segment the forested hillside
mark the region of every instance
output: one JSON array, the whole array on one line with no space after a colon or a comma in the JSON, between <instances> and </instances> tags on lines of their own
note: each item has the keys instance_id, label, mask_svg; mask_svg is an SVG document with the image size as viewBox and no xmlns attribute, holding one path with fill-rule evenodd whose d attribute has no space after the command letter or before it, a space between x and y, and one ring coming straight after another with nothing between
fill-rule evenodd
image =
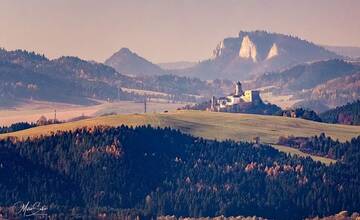
<instances>
[{"instance_id":1,"label":"forested hillside","mask_svg":"<svg viewBox=\"0 0 360 220\"><path fill-rule=\"evenodd\" d=\"M251 86L257 87L272 86L277 87L281 90L300 91L306 89L311 89L318 85L335 78L352 74L359 70L359 67L348 62L342 60L334 59L335 60L330 60L315 62L307 64L301 64L279 72L270 72L263 75L257 78Z\"/></svg>"},{"instance_id":2,"label":"forested hillside","mask_svg":"<svg viewBox=\"0 0 360 220\"><path fill-rule=\"evenodd\" d=\"M310 137L295 137L291 136L286 138L281 136L279 139L279 144L299 149L303 152L315 155L336 159L340 161L345 162L355 155L356 156L358 149L359 151L359 147L357 144L359 137L357 139L353 139L349 142L342 143L337 140L333 140L329 137L322 133L318 136Z\"/></svg>"},{"instance_id":3,"label":"forested hillside","mask_svg":"<svg viewBox=\"0 0 360 220\"><path fill-rule=\"evenodd\" d=\"M325 103L329 106L334 107L344 105L348 103L356 101L360 99L360 72L347 76L340 77L326 82L314 88L310 96L310 100L316 102L320 102Z\"/></svg>"},{"instance_id":4,"label":"forested hillside","mask_svg":"<svg viewBox=\"0 0 360 220\"><path fill-rule=\"evenodd\" d=\"M334 109L332 109L321 114L320 116L324 122L333 123L347 124L356 125L360 125L360 100L359 100L352 103L349 103L343 106L338 107Z\"/></svg>"},{"instance_id":5,"label":"forested hillside","mask_svg":"<svg viewBox=\"0 0 360 220\"><path fill-rule=\"evenodd\" d=\"M40 202L51 207L51 213L73 210L73 214L90 215L81 211L96 207L94 214L126 210L131 213L141 213L145 216L158 215L197 216L235 216L239 215L248 216L256 215L274 219L302 219L308 216L323 216L337 213L342 210L359 211L360 203L359 175L360 163L360 137L349 142L351 152L342 162L328 166L315 162L308 158L290 157L268 146L249 143L236 143L232 141L219 142L195 138L170 129L156 129L149 127L130 128L124 126L116 128L79 129L72 132L62 132L50 136L18 141L8 139L0 140L0 206L7 207L18 201ZM9 209L3 209L5 218Z\"/></svg>"},{"instance_id":6,"label":"forested hillside","mask_svg":"<svg viewBox=\"0 0 360 220\"><path fill-rule=\"evenodd\" d=\"M126 78L112 69L102 64L93 64L74 57L64 57L54 60L48 60L45 56L20 50L12 51L7 51L0 48L0 74L1 78L0 83L0 105L13 105L24 100L38 100L69 103L76 104L91 104L95 103L92 99L105 100L112 100L116 99L127 100L137 98L132 94L123 93L115 84L109 84L109 82L113 82L117 79L126 82Z\"/></svg>"},{"instance_id":7,"label":"forested hillside","mask_svg":"<svg viewBox=\"0 0 360 220\"><path fill-rule=\"evenodd\" d=\"M22 122L18 122L20 123L15 123L9 126L4 126L0 127L0 134L14 132L31 128L36 126L38 125L34 123Z\"/></svg>"},{"instance_id":8,"label":"forested hillside","mask_svg":"<svg viewBox=\"0 0 360 220\"><path fill-rule=\"evenodd\" d=\"M170 94L183 95L190 95L201 96L204 98L208 98L214 95L223 95L229 93L233 89L234 83L229 80L215 80L203 81L197 78L193 78L181 76L171 75L158 75L160 76L144 77L136 77L143 82L147 82L142 84L142 88L146 90L158 91L163 92ZM137 88L134 85L133 88Z\"/></svg>"},{"instance_id":9,"label":"forested hillside","mask_svg":"<svg viewBox=\"0 0 360 220\"><path fill-rule=\"evenodd\" d=\"M313 109L319 112L325 112L331 108L335 108L350 103L355 102L360 99L360 71L353 74L340 77L327 81L300 95L297 96L304 99L304 100L295 104L296 106L300 106ZM340 122L342 119L338 122L343 123L348 123L350 122Z\"/></svg>"},{"instance_id":10,"label":"forested hillside","mask_svg":"<svg viewBox=\"0 0 360 220\"><path fill-rule=\"evenodd\" d=\"M299 100L292 107L294 108L299 107L312 109L319 113L327 110L353 101L359 99L359 94L360 86L359 80L360 76L358 72L360 70L359 66L351 62L335 59L297 65L279 72L270 72L265 74L246 84L247 87L252 88L264 88L275 96L284 95L291 96L293 100Z\"/></svg>"}]
</instances>

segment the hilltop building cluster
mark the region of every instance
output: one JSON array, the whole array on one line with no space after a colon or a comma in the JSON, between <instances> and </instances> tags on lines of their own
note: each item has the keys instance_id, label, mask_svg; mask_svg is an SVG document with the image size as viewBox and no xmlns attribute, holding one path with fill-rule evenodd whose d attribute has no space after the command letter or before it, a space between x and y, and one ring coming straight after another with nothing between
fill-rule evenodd
<instances>
[{"instance_id":1,"label":"hilltop building cluster","mask_svg":"<svg viewBox=\"0 0 360 220\"><path fill-rule=\"evenodd\" d=\"M247 108L247 107L252 105L253 104L262 103L262 101L260 97L260 92L255 90L247 90L243 91L242 88L240 81L238 81L235 85L235 92L225 97L221 97L217 98L214 96L212 97L211 102L210 111L227 111L236 109L239 110L242 108Z\"/></svg>"}]
</instances>

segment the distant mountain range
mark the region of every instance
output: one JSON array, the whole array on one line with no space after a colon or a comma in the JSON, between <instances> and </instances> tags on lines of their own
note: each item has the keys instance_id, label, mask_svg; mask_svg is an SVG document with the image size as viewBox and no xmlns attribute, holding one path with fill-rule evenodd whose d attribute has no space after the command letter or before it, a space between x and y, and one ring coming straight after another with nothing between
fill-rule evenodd
<instances>
[{"instance_id":1,"label":"distant mountain range","mask_svg":"<svg viewBox=\"0 0 360 220\"><path fill-rule=\"evenodd\" d=\"M170 73L174 74L199 78L204 80L219 79L242 80L249 79L255 76L271 71L278 71L301 63L339 58L343 57L322 47L296 37L275 33L271 33L263 31L257 31L247 32L241 31L237 37L226 38L217 45L214 50L211 58L197 63L189 62L184 62L164 63L157 65L149 61L125 47L121 49L105 61L105 64L111 66L119 72L127 75L140 76L148 76L161 75Z\"/></svg>"},{"instance_id":2,"label":"distant mountain range","mask_svg":"<svg viewBox=\"0 0 360 220\"><path fill-rule=\"evenodd\" d=\"M212 58L198 63L186 62L163 63L158 65L151 62L126 48L121 49L106 60L104 64L86 61L76 57L62 57L51 60L42 55L20 50L12 51L0 49L0 105L11 105L24 99L31 99L82 104L90 104L100 100L140 100L144 95L159 98L159 94L151 95L151 91L165 93L161 98L193 102L199 99L207 99L213 95L219 96L229 93L235 80L246 80L243 87L255 89L266 87L275 95L290 95L303 101L297 104L307 107L317 103L317 109L325 110L330 107L344 104L357 98L357 83L352 83L351 93L344 91L344 95L339 95L340 88L335 91L331 88L337 88L336 84L341 85L341 80L358 80L353 74L360 72L360 62L344 57L312 43L292 36L262 31L245 32L241 31L237 37L227 38L220 42L213 52ZM148 93L135 92L131 89L146 91Z\"/></svg>"},{"instance_id":3,"label":"distant mountain range","mask_svg":"<svg viewBox=\"0 0 360 220\"><path fill-rule=\"evenodd\" d=\"M143 76L133 77L120 73L111 67L100 63L86 61L76 57L61 57L57 59L50 60L44 56L22 50L10 51L0 49L0 106L12 106L27 100L37 100L69 103L76 104L93 104L100 100L143 100L144 93L135 93L122 88L128 89L149 90L146 94L147 97L162 98L175 101L190 101L194 102L198 99L209 97L214 94L222 94L232 86L232 82L218 80L207 82L191 78L172 75L165 75ZM151 91L166 93L162 96L152 95Z\"/></svg>"},{"instance_id":4,"label":"distant mountain range","mask_svg":"<svg viewBox=\"0 0 360 220\"><path fill-rule=\"evenodd\" d=\"M341 58L341 56L329 51L322 47L296 37L275 33L270 33L263 31L259 31L247 32L241 31L237 37L227 38L220 42L213 51L213 55L211 59L203 61L194 66L177 72L177 73L204 79L212 79L219 78L237 80L244 80L263 73L271 71L278 71L284 68L307 62L338 58Z\"/></svg>"},{"instance_id":5,"label":"distant mountain range","mask_svg":"<svg viewBox=\"0 0 360 220\"><path fill-rule=\"evenodd\" d=\"M352 58L360 58L360 47L342 46L330 46L324 45L323 47L330 51L334 52L342 56Z\"/></svg>"}]
</instances>

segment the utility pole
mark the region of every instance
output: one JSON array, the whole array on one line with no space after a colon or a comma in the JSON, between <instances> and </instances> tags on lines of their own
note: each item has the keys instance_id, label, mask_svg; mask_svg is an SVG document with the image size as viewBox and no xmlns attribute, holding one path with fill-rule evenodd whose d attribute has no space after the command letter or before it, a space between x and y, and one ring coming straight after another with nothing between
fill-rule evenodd
<instances>
[{"instance_id":1,"label":"utility pole","mask_svg":"<svg viewBox=\"0 0 360 220\"><path fill-rule=\"evenodd\" d=\"M120 100L120 98L121 88L119 86L118 91L118 100Z\"/></svg>"},{"instance_id":2,"label":"utility pole","mask_svg":"<svg viewBox=\"0 0 360 220\"><path fill-rule=\"evenodd\" d=\"M147 111L147 98L145 95L144 102L144 113L148 112Z\"/></svg>"}]
</instances>

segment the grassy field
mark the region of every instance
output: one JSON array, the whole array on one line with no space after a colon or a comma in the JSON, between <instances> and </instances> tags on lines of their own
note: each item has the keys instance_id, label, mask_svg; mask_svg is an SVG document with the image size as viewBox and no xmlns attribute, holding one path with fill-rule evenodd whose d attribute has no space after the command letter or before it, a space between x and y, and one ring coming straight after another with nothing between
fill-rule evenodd
<instances>
[{"instance_id":1,"label":"grassy field","mask_svg":"<svg viewBox=\"0 0 360 220\"><path fill-rule=\"evenodd\" d=\"M217 140L232 139L238 141L251 141L258 136L261 138L260 142L271 144L278 149L287 153L296 154L303 156L308 156L308 155L291 148L276 145L277 141L280 136L287 136L291 135L298 136L309 136L318 135L323 132L333 138L342 141L349 140L353 137L360 135L360 126L353 126L319 123L306 120L282 117L245 114L219 113L211 112L189 111L173 111L175 112L164 113L130 114L113 115L56 125L51 125L38 127L13 133L0 135L0 137L13 136L24 138L31 136L36 136L49 134L58 131L71 130L85 126L90 127L98 125L117 126L124 124L132 126L143 125L149 124L153 126L168 127L179 129L186 133L210 139L219 139ZM312 158L327 163L334 161L326 158L314 157Z\"/></svg>"},{"instance_id":2,"label":"grassy field","mask_svg":"<svg viewBox=\"0 0 360 220\"><path fill-rule=\"evenodd\" d=\"M271 144L271 146L277 149L282 152L287 153L291 155L296 155L304 157L308 157L308 156L312 158L313 160L322 162L323 163L328 165L336 162L336 160L324 157L317 156L308 154L308 153L301 152L300 150L293 148L285 146L275 144Z\"/></svg>"},{"instance_id":3,"label":"grassy field","mask_svg":"<svg viewBox=\"0 0 360 220\"><path fill-rule=\"evenodd\" d=\"M54 111L56 108L57 118L59 120L66 120L83 115L88 116L99 116L104 114L113 113L121 114L140 113L144 112L144 107L143 103L128 101L120 101L108 103L109 102L101 102L96 105L86 106L58 103L38 101L32 101L10 109L0 109L0 126L9 125L18 122L26 121L29 122L35 122L42 116L52 119L54 118ZM174 110L184 105L185 104L179 103L149 102L147 102L147 108L148 112L161 112L165 110Z\"/></svg>"}]
</instances>

